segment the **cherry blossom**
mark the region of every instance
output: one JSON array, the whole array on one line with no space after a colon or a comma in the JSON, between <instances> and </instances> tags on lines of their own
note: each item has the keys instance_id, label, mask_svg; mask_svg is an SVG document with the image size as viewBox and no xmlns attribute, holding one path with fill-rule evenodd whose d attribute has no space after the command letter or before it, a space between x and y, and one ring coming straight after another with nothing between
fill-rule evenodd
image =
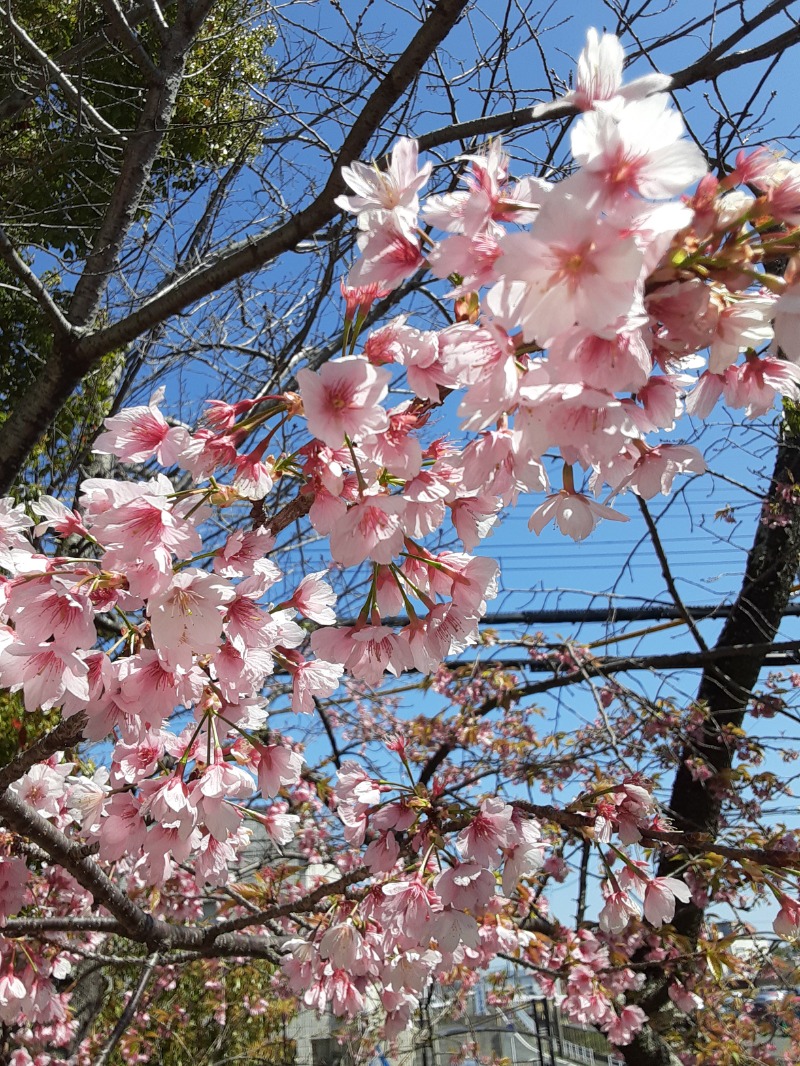
<instances>
[{"instance_id":1,"label":"cherry blossom","mask_svg":"<svg viewBox=\"0 0 800 1066\"><path fill-rule=\"evenodd\" d=\"M416 140L401 138L394 147L388 166L383 170L376 165L370 167L358 162L342 168L342 176L356 196L338 196L335 203L343 209L359 215L380 214L397 210L407 211L416 216L418 208L418 191L427 181L432 168L430 162L418 167L418 153Z\"/></svg>"},{"instance_id":2,"label":"cherry blossom","mask_svg":"<svg viewBox=\"0 0 800 1066\"><path fill-rule=\"evenodd\" d=\"M648 882L644 895L643 910L645 919L658 929L664 922L670 922L675 915L676 901L687 902L691 894L689 888L681 881L672 877L657 877Z\"/></svg>"},{"instance_id":3,"label":"cherry blossom","mask_svg":"<svg viewBox=\"0 0 800 1066\"><path fill-rule=\"evenodd\" d=\"M142 463L153 457L163 466L168 467L177 462L188 441L188 431L180 426L170 427L157 405L164 399L160 391L152 397L148 406L128 408L105 421L106 430L95 439L94 450L99 453L112 454L125 462Z\"/></svg>"},{"instance_id":4,"label":"cherry blossom","mask_svg":"<svg viewBox=\"0 0 800 1066\"><path fill-rule=\"evenodd\" d=\"M605 519L623 522L628 520L626 516L605 505L599 504L582 493L562 489L559 493L550 496L534 511L529 520L529 528L539 534L549 522L554 521L562 533L568 535L575 541L584 540L592 531L600 519Z\"/></svg>"},{"instance_id":5,"label":"cherry blossom","mask_svg":"<svg viewBox=\"0 0 800 1066\"><path fill-rule=\"evenodd\" d=\"M379 402L386 396L389 377L386 371L374 368L361 359L348 358L325 364L319 371L300 370L298 376L304 408L310 431L333 448L340 448L346 435L353 438L381 432L388 428L388 417Z\"/></svg>"},{"instance_id":6,"label":"cherry blossom","mask_svg":"<svg viewBox=\"0 0 800 1066\"><path fill-rule=\"evenodd\" d=\"M197 429L171 424L163 396L108 418L96 450L149 469L79 482L77 501L0 502L0 686L21 696L21 718L52 712L68 740L20 759L6 796L27 818L22 851L12 829L0 831L0 913L13 948L0 945L0 1018L7 1026L64 1026L64 1047L72 1024L51 982L112 936L149 944L168 930L172 950L235 952L244 942L282 963L274 985L347 1019L381 1004L389 1036L405 1027L432 981L468 984L500 954L533 966L547 992L563 979L565 1012L625 1047L643 1027L647 1015L629 999L642 988L643 966L662 967L671 1002L689 1012L705 1002L701 976L681 971L685 948L670 926L683 907L705 907L710 884L701 841L686 842L661 809L667 729L699 737L705 724L699 707L629 707L614 677L600 677L588 723L557 739L586 753L585 764L539 773L540 715L520 700L502 660L481 659L469 676L446 661L473 642L495 640L478 625L501 588L498 562L474 551L520 502L537 534L549 523L579 542L602 520L627 521L611 504L625 493L670 495L676 478L706 473L702 453L680 439L682 415L703 419L720 400L752 419L771 411L778 397L800 400L797 281L770 273L770 232L796 249L798 167L762 151L739 157L730 175L709 175L658 75L625 85L620 41L591 31L563 110L581 110L570 134L575 173L553 185L513 169L499 141L466 157L461 187L419 203L432 166L405 137L379 165L347 165L338 206L358 217L358 252L342 291L342 358L297 370L298 392L212 400ZM559 924L546 886L568 874L568 838L604 872L602 908L572 932ZM440 328L424 328L414 309L371 331L367 311L405 279L426 269L447 316ZM775 933L794 939L800 923L786 863L779 859L759 883L778 900ZM385 681L413 670L447 710L415 716ZM560 680L572 681L595 648L569 647L559 659L534 639L522 649ZM714 871L716 899L736 902L739 872L753 870L752 850L736 845ZM273 849L252 885L234 885L256 826ZM315 538L313 571L299 551L283 563L286 527L307 516ZM697 785L722 788L710 759L685 764ZM69 920L74 914L96 938L73 952ZM796 848L788 830L760 858ZM650 749L628 743L638 714ZM87 762L83 740L98 742L98 765ZM67 940L36 938L49 924ZM610 746L618 763L595 756Z\"/></svg>"}]
</instances>

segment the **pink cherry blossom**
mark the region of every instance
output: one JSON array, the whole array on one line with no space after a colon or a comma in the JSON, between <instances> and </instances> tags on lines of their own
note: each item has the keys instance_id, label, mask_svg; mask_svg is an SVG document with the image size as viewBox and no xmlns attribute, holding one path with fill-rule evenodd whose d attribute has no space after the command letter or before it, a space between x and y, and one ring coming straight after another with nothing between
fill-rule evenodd
<instances>
[{"instance_id":1,"label":"pink cherry blossom","mask_svg":"<svg viewBox=\"0 0 800 1066\"><path fill-rule=\"evenodd\" d=\"M637 902L631 898L626 891L611 888L607 893L605 904L599 915L599 926L602 931L612 933L619 933L625 928L632 917L637 918L641 915L641 910Z\"/></svg>"},{"instance_id":2,"label":"pink cherry blossom","mask_svg":"<svg viewBox=\"0 0 800 1066\"><path fill-rule=\"evenodd\" d=\"M629 521L627 517L610 507L598 503L583 494L563 489L558 493L547 497L546 501L533 512L529 520L528 527L539 535L550 521L554 521L561 532L576 541L581 541L589 535L601 519L606 519L621 522Z\"/></svg>"},{"instance_id":3,"label":"pink cherry blossom","mask_svg":"<svg viewBox=\"0 0 800 1066\"><path fill-rule=\"evenodd\" d=\"M22 532L28 530L35 524L25 513L23 505L17 503L10 497L1 497L0 502L0 565L10 570L14 570L14 563L11 551L15 549L28 553L32 551L31 545Z\"/></svg>"},{"instance_id":4,"label":"pink cherry blossom","mask_svg":"<svg viewBox=\"0 0 800 1066\"><path fill-rule=\"evenodd\" d=\"M644 499L650 499L658 493L669 496L675 476L680 473L703 474L706 469L705 460L697 449L688 445L670 445L666 444L642 451L635 460L629 474L617 484L616 491L628 487Z\"/></svg>"},{"instance_id":5,"label":"pink cherry blossom","mask_svg":"<svg viewBox=\"0 0 800 1066\"><path fill-rule=\"evenodd\" d=\"M341 294L345 301L345 322L349 323L358 318L365 318L374 302L382 299L389 295L389 290L382 290L376 283L350 288L341 280L340 285Z\"/></svg>"},{"instance_id":6,"label":"pink cherry blossom","mask_svg":"<svg viewBox=\"0 0 800 1066\"><path fill-rule=\"evenodd\" d=\"M302 755L286 746L273 744L264 746L260 745L256 747L258 786L264 796L274 798L285 787L291 787L299 782L303 763Z\"/></svg>"},{"instance_id":7,"label":"pink cherry blossom","mask_svg":"<svg viewBox=\"0 0 800 1066\"><path fill-rule=\"evenodd\" d=\"M671 877L658 877L649 881L645 890L643 906L644 916L654 927L660 928L663 923L671 922L674 916L676 907L676 899L686 903L690 898L691 894L689 888L679 879Z\"/></svg>"},{"instance_id":8,"label":"pink cherry blossom","mask_svg":"<svg viewBox=\"0 0 800 1066\"><path fill-rule=\"evenodd\" d=\"M18 642L10 643L3 649L0 643L0 682L12 691L23 691L26 710L33 711L39 708L44 711L60 705L69 695L73 696L79 705L89 701L88 669L84 659L69 646L63 647L56 641L41 645Z\"/></svg>"},{"instance_id":9,"label":"pink cherry blossom","mask_svg":"<svg viewBox=\"0 0 800 1066\"><path fill-rule=\"evenodd\" d=\"M496 888L495 880L490 871L477 861L472 863L460 863L448 868L436 877L434 886L444 905L477 913L485 911L490 901L494 897Z\"/></svg>"},{"instance_id":10,"label":"pink cherry blossom","mask_svg":"<svg viewBox=\"0 0 800 1066\"><path fill-rule=\"evenodd\" d=\"M157 405L161 397L157 395L152 398L149 406L127 408L115 416L105 420L105 431L95 439L94 451L103 454L112 454L125 462L142 463L154 457L163 467L174 465L188 441L188 431L180 426L170 427Z\"/></svg>"},{"instance_id":11,"label":"pink cherry blossom","mask_svg":"<svg viewBox=\"0 0 800 1066\"><path fill-rule=\"evenodd\" d=\"M770 321L773 316L778 314L779 304L770 296L750 296L734 303L722 310L716 323L716 332L711 345L708 368L711 373L721 374L736 360L740 352L752 347L756 348L772 339L773 333Z\"/></svg>"},{"instance_id":12,"label":"pink cherry blossom","mask_svg":"<svg viewBox=\"0 0 800 1066\"><path fill-rule=\"evenodd\" d=\"M395 833L388 831L372 841L367 848L364 854L364 861L374 874L387 874L392 872L400 856L400 849Z\"/></svg>"},{"instance_id":13,"label":"pink cherry blossom","mask_svg":"<svg viewBox=\"0 0 800 1066\"><path fill-rule=\"evenodd\" d=\"M10 1026L16 1022L28 998L28 992L20 978L11 973L0 974L0 1021Z\"/></svg>"},{"instance_id":14,"label":"pink cherry blossom","mask_svg":"<svg viewBox=\"0 0 800 1066\"><path fill-rule=\"evenodd\" d=\"M331 961L332 965L336 968L346 969L351 973L357 972L355 968L364 956L363 937L351 922L345 922L331 926L325 933L320 941L319 950L320 958Z\"/></svg>"},{"instance_id":15,"label":"pink cherry blossom","mask_svg":"<svg viewBox=\"0 0 800 1066\"><path fill-rule=\"evenodd\" d=\"M290 843L295 837L300 818L298 815L288 813L288 805L279 801L270 805L265 812L256 814L256 818L263 826L271 840L275 843L282 846Z\"/></svg>"},{"instance_id":16,"label":"pink cherry blossom","mask_svg":"<svg viewBox=\"0 0 800 1066\"><path fill-rule=\"evenodd\" d=\"M618 1046L624 1046L630 1043L635 1035L639 1032L647 1021L647 1016L641 1008L635 1005L626 1005L606 1031L609 1041Z\"/></svg>"},{"instance_id":17,"label":"pink cherry blossom","mask_svg":"<svg viewBox=\"0 0 800 1066\"><path fill-rule=\"evenodd\" d=\"M705 159L699 148L689 140L683 140L684 124L679 112L671 108L670 98L663 93L645 99L629 102L616 114L598 110L585 114L572 129L572 154L582 169L570 186L574 191L579 183L590 199L596 197L599 205L607 206L633 192L649 200L670 200L702 177L707 171Z\"/></svg>"},{"instance_id":18,"label":"pink cherry blossom","mask_svg":"<svg viewBox=\"0 0 800 1066\"><path fill-rule=\"evenodd\" d=\"M336 595L328 582L324 580L326 571L307 574L302 580L293 594L289 603L309 619L321 625L333 625L336 621L336 614L334 609L337 599Z\"/></svg>"},{"instance_id":19,"label":"pink cherry blossom","mask_svg":"<svg viewBox=\"0 0 800 1066\"><path fill-rule=\"evenodd\" d=\"M418 209L418 191L428 180L432 167L430 162L418 167L418 150L416 141L408 138L400 138L394 146L388 166L383 170L376 165L368 166L357 161L341 169L343 178L356 196L338 196L334 202L344 210L357 214L390 212L400 209L415 216Z\"/></svg>"},{"instance_id":20,"label":"pink cherry blossom","mask_svg":"<svg viewBox=\"0 0 800 1066\"><path fill-rule=\"evenodd\" d=\"M651 93L669 88L670 80L667 76L656 73L639 78L626 86L622 85L624 51L618 37L612 34L599 35L596 29L592 28L587 31L587 44L578 59L575 82L575 89L564 97L565 101L584 111L600 106L605 107L620 102L620 98L639 99Z\"/></svg>"},{"instance_id":21,"label":"pink cherry blossom","mask_svg":"<svg viewBox=\"0 0 800 1066\"><path fill-rule=\"evenodd\" d=\"M368 558L378 563L390 564L402 549L404 540L402 517L406 505L404 500L394 495L372 495L365 498L348 509L346 514L335 526L330 535L331 554L335 560L343 566L355 566Z\"/></svg>"},{"instance_id":22,"label":"pink cherry blossom","mask_svg":"<svg viewBox=\"0 0 800 1066\"><path fill-rule=\"evenodd\" d=\"M78 512L74 510L70 510L60 501L50 495L44 495L31 503L31 510L45 520L37 523L33 531L35 536L39 537L50 528L60 535L65 537L70 535L87 536L87 531Z\"/></svg>"},{"instance_id":23,"label":"pink cherry blossom","mask_svg":"<svg viewBox=\"0 0 800 1066\"><path fill-rule=\"evenodd\" d=\"M349 287L361 287L374 284L385 290L392 290L418 271L425 263L419 241L404 216L396 212L383 217L376 228L360 235L359 242L361 256L351 268L347 281Z\"/></svg>"},{"instance_id":24,"label":"pink cherry blossom","mask_svg":"<svg viewBox=\"0 0 800 1066\"><path fill-rule=\"evenodd\" d=\"M780 909L773 922L773 929L777 935L789 939L793 939L800 935L800 902L784 894L780 898Z\"/></svg>"},{"instance_id":25,"label":"pink cherry blossom","mask_svg":"<svg viewBox=\"0 0 800 1066\"><path fill-rule=\"evenodd\" d=\"M526 339L544 344L561 332L577 325L588 331L600 332L629 312L636 298L636 284L642 268L643 255L636 243L602 220L578 199L573 200L567 193L552 193L540 213L531 233L510 234L503 239L502 279L489 292L486 305L503 326L518 322Z\"/></svg>"},{"instance_id":26,"label":"pink cherry blossom","mask_svg":"<svg viewBox=\"0 0 800 1066\"><path fill-rule=\"evenodd\" d=\"M458 847L465 859L493 869L499 864L498 850L503 848L509 843L512 808L499 799L490 798L483 801L478 813L468 826L460 832L457 838Z\"/></svg>"},{"instance_id":27,"label":"pink cherry blossom","mask_svg":"<svg viewBox=\"0 0 800 1066\"><path fill-rule=\"evenodd\" d=\"M174 575L168 588L149 600L148 611L154 641L161 657L171 666L187 670L191 667L193 654L214 653L221 643L224 607L234 598L234 591L223 578L211 575L195 567L190 567Z\"/></svg>"},{"instance_id":28,"label":"pink cherry blossom","mask_svg":"<svg viewBox=\"0 0 800 1066\"><path fill-rule=\"evenodd\" d=\"M379 404L387 393L389 374L359 358L347 358L324 364L319 371L300 370L297 375L304 408L310 432L334 449L342 446L345 436L357 438L385 431L388 427L388 414Z\"/></svg>"},{"instance_id":29,"label":"pink cherry blossom","mask_svg":"<svg viewBox=\"0 0 800 1066\"><path fill-rule=\"evenodd\" d=\"M314 698L331 696L339 686L340 680L345 668L343 664L327 662L321 659L315 659L310 661L304 661L290 667L291 671L293 688L292 709L299 713L310 714L314 712Z\"/></svg>"},{"instance_id":30,"label":"pink cherry blossom","mask_svg":"<svg viewBox=\"0 0 800 1066\"><path fill-rule=\"evenodd\" d=\"M723 379L723 390L726 401L731 407L744 407L746 418L756 418L770 410L779 394L795 401L800 400L800 367L791 362L767 357L749 357L742 366L735 368L731 367Z\"/></svg>"},{"instance_id":31,"label":"pink cherry blossom","mask_svg":"<svg viewBox=\"0 0 800 1066\"><path fill-rule=\"evenodd\" d=\"M426 886L420 878L416 877L410 880L393 882L383 885L383 893L386 898L386 916L394 920L400 932L409 946L422 943L427 928L432 921L434 914L442 909L441 900L435 892Z\"/></svg>"}]
</instances>

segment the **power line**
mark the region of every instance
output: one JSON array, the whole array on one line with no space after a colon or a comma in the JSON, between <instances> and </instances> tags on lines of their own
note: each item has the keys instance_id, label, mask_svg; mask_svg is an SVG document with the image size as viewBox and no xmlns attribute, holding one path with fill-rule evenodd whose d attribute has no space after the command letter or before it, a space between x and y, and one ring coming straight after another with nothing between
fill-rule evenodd
<instances>
[{"instance_id":1,"label":"power line","mask_svg":"<svg viewBox=\"0 0 800 1066\"><path fill-rule=\"evenodd\" d=\"M683 618L683 614L672 604L655 604L647 606L574 609L547 609L486 613L479 622L484 626L523 625L544 625L562 623L592 623L613 624L621 622L662 621ZM686 611L695 619L717 618L723 619L729 616L733 608L732 604L687 606ZM383 626L404 626L409 624L409 619L403 615L382 619ZM800 616L800 604L790 604L784 612L784 616ZM341 625L356 625L356 619L338 623Z\"/></svg>"}]
</instances>

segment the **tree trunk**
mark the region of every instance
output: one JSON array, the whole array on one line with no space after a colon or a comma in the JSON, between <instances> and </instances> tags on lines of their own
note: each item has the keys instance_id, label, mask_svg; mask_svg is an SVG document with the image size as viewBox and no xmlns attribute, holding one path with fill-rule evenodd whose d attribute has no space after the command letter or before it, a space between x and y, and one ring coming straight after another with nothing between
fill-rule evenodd
<instances>
[{"instance_id":1,"label":"tree trunk","mask_svg":"<svg viewBox=\"0 0 800 1066\"><path fill-rule=\"evenodd\" d=\"M771 482L747 562L741 590L716 643L716 650L743 644L769 644L775 637L786 609L800 563L800 499L790 493L792 486L800 486L800 411L787 401ZM701 678L697 699L707 710L701 735L683 749L672 791L668 812L679 829L718 836L726 773L732 766L734 750L726 731L741 727L764 661L764 654L747 655L737 652L706 667ZM647 1027L623 1052L627 1066L667 1066L676 1061L653 1027ZM639 1003L652 1019L669 1004L668 989L672 979L654 967ZM677 932L696 944L704 918L704 910L692 902L679 906L673 923ZM695 780L686 761L691 758L704 760L714 772L707 780ZM659 876L671 875L686 855L661 860Z\"/></svg>"}]
</instances>

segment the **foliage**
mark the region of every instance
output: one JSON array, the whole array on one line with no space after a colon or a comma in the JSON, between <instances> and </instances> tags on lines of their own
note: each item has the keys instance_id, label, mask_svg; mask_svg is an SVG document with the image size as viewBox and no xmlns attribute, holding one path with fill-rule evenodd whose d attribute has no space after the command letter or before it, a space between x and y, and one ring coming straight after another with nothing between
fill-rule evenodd
<instances>
[{"instance_id":1,"label":"foliage","mask_svg":"<svg viewBox=\"0 0 800 1066\"><path fill-rule=\"evenodd\" d=\"M296 1012L296 1002L271 991L274 965L257 962L222 963L210 966L206 963L191 963L178 969L166 969L148 995L139 1026L129 1030L109 1060L115 1066L125 1066L143 1054L163 1066L203 1066L221 1061L240 1058L244 1062L258 1062L270 1066L291 1066L295 1061L295 1041L288 1036L288 1024ZM94 1022L89 1047L101 1048L117 1021L126 990L134 986L140 974L139 968L121 967L111 972L111 985L106 991L102 1009Z\"/></svg>"},{"instance_id":2,"label":"foliage","mask_svg":"<svg viewBox=\"0 0 800 1066\"><path fill-rule=\"evenodd\" d=\"M105 121L119 133L119 139L97 129L78 106L69 108L52 80L43 99L41 65L11 31L0 38L0 97L21 100L12 118L0 126L0 213L21 244L61 251L66 261L82 258L93 239L118 173L123 139L135 136L147 93L147 76L108 30L104 6L75 0L24 0L13 5L13 17L44 54L65 57L64 74ZM259 134L269 117L254 97L250 86L265 83L271 70L267 50L274 41L274 30L263 12L242 0L226 0L215 4L188 59L171 127L153 164L149 192L137 215L145 227L150 203L178 193L192 191L202 183L204 170L229 164L243 151L257 151ZM141 36L143 48L157 56L160 44L156 30L142 17ZM177 17L178 4L167 6L167 17Z\"/></svg>"},{"instance_id":3,"label":"foliage","mask_svg":"<svg viewBox=\"0 0 800 1066\"><path fill-rule=\"evenodd\" d=\"M107 204L114 196L124 141L142 135L137 128L146 105L149 78L109 30L105 8L78 1L25 0L7 14L19 29L0 35L0 98L7 106L0 124L0 215L29 265L39 256L59 254L61 273L45 269L41 278L55 304L65 312L70 302L62 274L92 247ZM145 235L153 204L198 191L209 172L256 153L268 117L250 87L265 82L271 70L267 50L274 41L274 30L261 10L239 0L216 3L187 61L170 128L153 162L148 187L134 217ZM121 352L108 353L52 418L42 439L32 452L18 492L29 498L44 490L61 491L75 475L119 388ZM48 320L5 263L0 262L0 411L9 412L53 356L53 343ZM99 116L120 133L117 139L96 127L80 104L64 99L57 79L48 80L32 49L63 60L62 80L66 80ZM158 32L142 15L142 47L157 56L160 45ZM175 4L167 14L178 18Z\"/></svg>"}]
</instances>

